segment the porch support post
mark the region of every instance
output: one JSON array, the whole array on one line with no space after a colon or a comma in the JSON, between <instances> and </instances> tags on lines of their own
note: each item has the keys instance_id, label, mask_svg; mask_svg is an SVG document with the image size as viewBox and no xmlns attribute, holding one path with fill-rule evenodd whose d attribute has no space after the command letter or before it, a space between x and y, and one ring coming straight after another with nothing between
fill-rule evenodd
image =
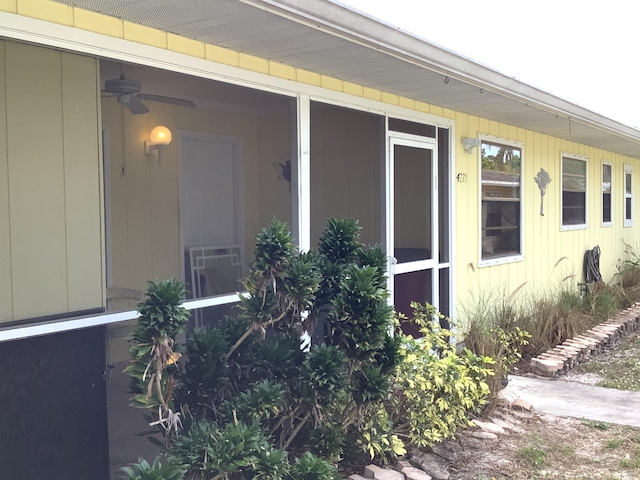
<instances>
[{"instance_id":1,"label":"porch support post","mask_svg":"<svg viewBox=\"0 0 640 480\"><path fill-rule=\"evenodd\" d=\"M296 211L297 215L297 233L300 251L308 251L311 247L311 229L310 225L311 221L311 204L310 191L311 187L310 158L310 99L308 95L299 95L297 113L298 137L297 174L297 188L296 188L298 207Z\"/></svg>"}]
</instances>

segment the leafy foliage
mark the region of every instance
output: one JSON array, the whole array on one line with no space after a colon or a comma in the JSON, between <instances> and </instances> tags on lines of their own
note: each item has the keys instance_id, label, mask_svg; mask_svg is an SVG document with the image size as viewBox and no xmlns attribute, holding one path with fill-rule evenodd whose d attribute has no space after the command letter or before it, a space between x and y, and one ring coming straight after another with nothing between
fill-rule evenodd
<instances>
[{"instance_id":1,"label":"leafy foliage","mask_svg":"<svg viewBox=\"0 0 640 480\"><path fill-rule=\"evenodd\" d=\"M177 437L169 450L169 457L172 462L187 471L185 478L189 480L217 478L226 479L243 478L247 474L251 478L259 478L277 480L285 478L288 468L285 452L274 449L267 438L257 424L229 423L222 427L208 420L200 420L193 423L187 432Z\"/></svg>"},{"instance_id":2,"label":"leafy foliage","mask_svg":"<svg viewBox=\"0 0 640 480\"><path fill-rule=\"evenodd\" d=\"M173 350L176 335L183 331L189 318L189 312L181 305L185 297L185 287L181 281L173 278L148 282L148 288L145 298L138 306L140 315L136 326L129 337L130 343L130 353L134 359L125 371L131 378L131 389L133 393L132 406L157 410L156 420L149 425L159 425L168 435L177 433L181 423L180 414L176 412L173 405L174 377L181 354Z\"/></svg>"},{"instance_id":3,"label":"leafy foliage","mask_svg":"<svg viewBox=\"0 0 640 480\"><path fill-rule=\"evenodd\" d=\"M458 426L468 425L468 414L477 411L485 402L490 392L486 380L493 373L490 367L493 361L490 357L479 357L466 348L460 356L449 342L451 332L443 328L434 319L441 315L430 305L419 305L413 302L414 316L412 321L418 325L423 336L419 341L409 336L404 337L402 344L403 361L396 375L396 388L391 415L397 432L408 436L413 444L420 446L428 446L453 435Z\"/></svg>"},{"instance_id":4,"label":"leafy foliage","mask_svg":"<svg viewBox=\"0 0 640 480\"><path fill-rule=\"evenodd\" d=\"M297 252L286 224L275 220L257 236L254 263L244 284L249 296L241 298L240 315L223 319L218 325L193 332L185 346L188 360L177 377L180 382L173 399L173 384L158 393L145 383L148 368L160 381L173 380L174 363L157 364L143 355L152 353L154 341L133 343L131 352L139 357L129 369L139 383L140 403L173 406L172 399L184 414L184 428L168 445L168 460L185 472L185 480L297 479L332 480L340 478L332 463L351 458L376 457L381 461L406 453L402 437L423 445L450 434L469 412L478 406L486 394L486 360L469 354L459 358L449 344L447 334L433 323L435 313L428 307L415 307L427 341L422 343L402 335L390 336L394 323L393 310L388 304L385 252L378 246L368 247L359 241L360 228L355 220L330 219L316 252ZM145 319L136 336L139 341L156 334L180 331L178 327ZM302 348L301 334L305 332L314 339L310 348ZM168 348L173 347L173 340L164 342ZM144 396L144 387L154 395ZM172 301L178 297L166 295Z\"/></svg>"},{"instance_id":5,"label":"leafy foliage","mask_svg":"<svg viewBox=\"0 0 640 480\"><path fill-rule=\"evenodd\" d=\"M292 471L292 477L297 480L334 480L339 478L337 470L333 465L309 452L305 452L301 457L296 459Z\"/></svg>"},{"instance_id":6,"label":"leafy foliage","mask_svg":"<svg viewBox=\"0 0 640 480\"><path fill-rule=\"evenodd\" d=\"M139 458L138 462L129 467L124 467L120 470L123 472L122 480L182 480L184 476L184 472L181 468L170 465L162 465L159 458L156 458L151 466L144 458Z\"/></svg>"}]
</instances>

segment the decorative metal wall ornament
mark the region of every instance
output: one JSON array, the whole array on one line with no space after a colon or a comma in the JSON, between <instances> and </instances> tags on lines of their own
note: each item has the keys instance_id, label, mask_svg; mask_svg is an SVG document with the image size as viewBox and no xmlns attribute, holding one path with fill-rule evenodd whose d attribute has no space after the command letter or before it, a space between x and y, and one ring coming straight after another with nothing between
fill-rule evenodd
<instances>
[{"instance_id":1,"label":"decorative metal wall ornament","mask_svg":"<svg viewBox=\"0 0 640 480\"><path fill-rule=\"evenodd\" d=\"M291 160L287 160L283 162L273 162L272 166L278 173L278 181L283 180L287 182L289 186L289 190L291 193L291 176L292 172L291 165Z\"/></svg>"},{"instance_id":2,"label":"decorative metal wall ornament","mask_svg":"<svg viewBox=\"0 0 640 480\"><path fill-rule=\"evenodd\" d=\"M540 214L542 216L544 216L544 207L543 200L546 193L546 189L548 185L551 181L549 174L542 167L534 179L540 190L541 195Z\"/></svg>"}]
</instances>

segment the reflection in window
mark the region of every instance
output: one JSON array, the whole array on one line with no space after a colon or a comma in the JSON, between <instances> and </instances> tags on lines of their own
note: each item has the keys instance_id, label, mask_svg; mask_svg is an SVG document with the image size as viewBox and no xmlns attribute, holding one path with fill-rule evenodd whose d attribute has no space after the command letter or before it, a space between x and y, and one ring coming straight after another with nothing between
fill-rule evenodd
<instances>
[{"instance_id":1,"label":"reflection in window","mask_svg":"<svg viewBox=\"0 0 640 480\"><path fill-rule=\"evenodd\" d=\"M586 175L586 161L581 159L563 156L562 161L562 226L586 225L586 184L587 180Z\"/></svg>"},{"instance_id":2,"label":"reflection in window","mask_svg":"<svg viewBox=\"0 0 640 480\"><path fill-rule=\"evenodd\" d=\"M522 153L521 149L515 146L482 141L481 146L481 179L482 201L481 238L482 244L481 248L483 260L501 257L515 256L521 254L521 169Z\"/></svg>"},{"instance_id":3,"label":"reflection in window","mask_svg":"<svg viewBox=\"0 0 640 480\"><path fill-rule=\"evenodd\" d=\"M612 220L611 211L611 190L612 168L611 164L603 163L602 166L602 224L610 224Z\"/></svg>"},{"instance_id":4,"label":"reflection in window","mask_svg":"<svg viewBox=\"0 0 640 480\"><path fill-rule=\"evenodd\" d=\"M624 165L624 187L625 185L624 194L624 226L633 226L632 191L632 186L633 168L629 165Z\"/></svg>"}]
</instances>

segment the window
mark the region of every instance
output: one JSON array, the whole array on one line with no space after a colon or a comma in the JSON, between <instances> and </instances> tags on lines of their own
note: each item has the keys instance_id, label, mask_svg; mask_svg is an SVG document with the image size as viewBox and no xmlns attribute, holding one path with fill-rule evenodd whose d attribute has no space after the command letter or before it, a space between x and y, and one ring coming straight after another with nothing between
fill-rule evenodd
<instances>
[{"instance_id":1,"label":"window","mask_svg":"<svg viewBox=\"0 0 640 480\"><path fill-rule=\"evenodd\" d=\"M608 163L603 162L602 167L602 225L612 225L611 203L612 173L612 165Z\"/></svg>"},{"instance_id":2,"label":"window","mask_svg":"<svg viewBox=\"0 0 640 480\"><path fill-rule=\"evenodd\" d=\"M633 170L632 166L628 165L624 165L624 226L628 227L633 225L632 196L632 184Z\"/></svg>"},{"instance_id":3,"label":"window","mask_svg":"<svg viewBox=\"0 0 640 480\"><path fill-rule=\"evenodd\" d=\"M521 247L521 174L522 154L521 145L512 142L485 140L481 141L481 260L485 261L520 256L522 252Z\"/></svg>"},{"instance_id":4,"label":"window","mask_svg":"<svg viewBox=\"0 0 640 480\"><path fill-rule=\"evenodd\" d=\"M575 228L582 228L586 227L586 206L587 164L586 159L580 157L563 154L562 159L562 227Z\"/></svg>"}]
</instances>

